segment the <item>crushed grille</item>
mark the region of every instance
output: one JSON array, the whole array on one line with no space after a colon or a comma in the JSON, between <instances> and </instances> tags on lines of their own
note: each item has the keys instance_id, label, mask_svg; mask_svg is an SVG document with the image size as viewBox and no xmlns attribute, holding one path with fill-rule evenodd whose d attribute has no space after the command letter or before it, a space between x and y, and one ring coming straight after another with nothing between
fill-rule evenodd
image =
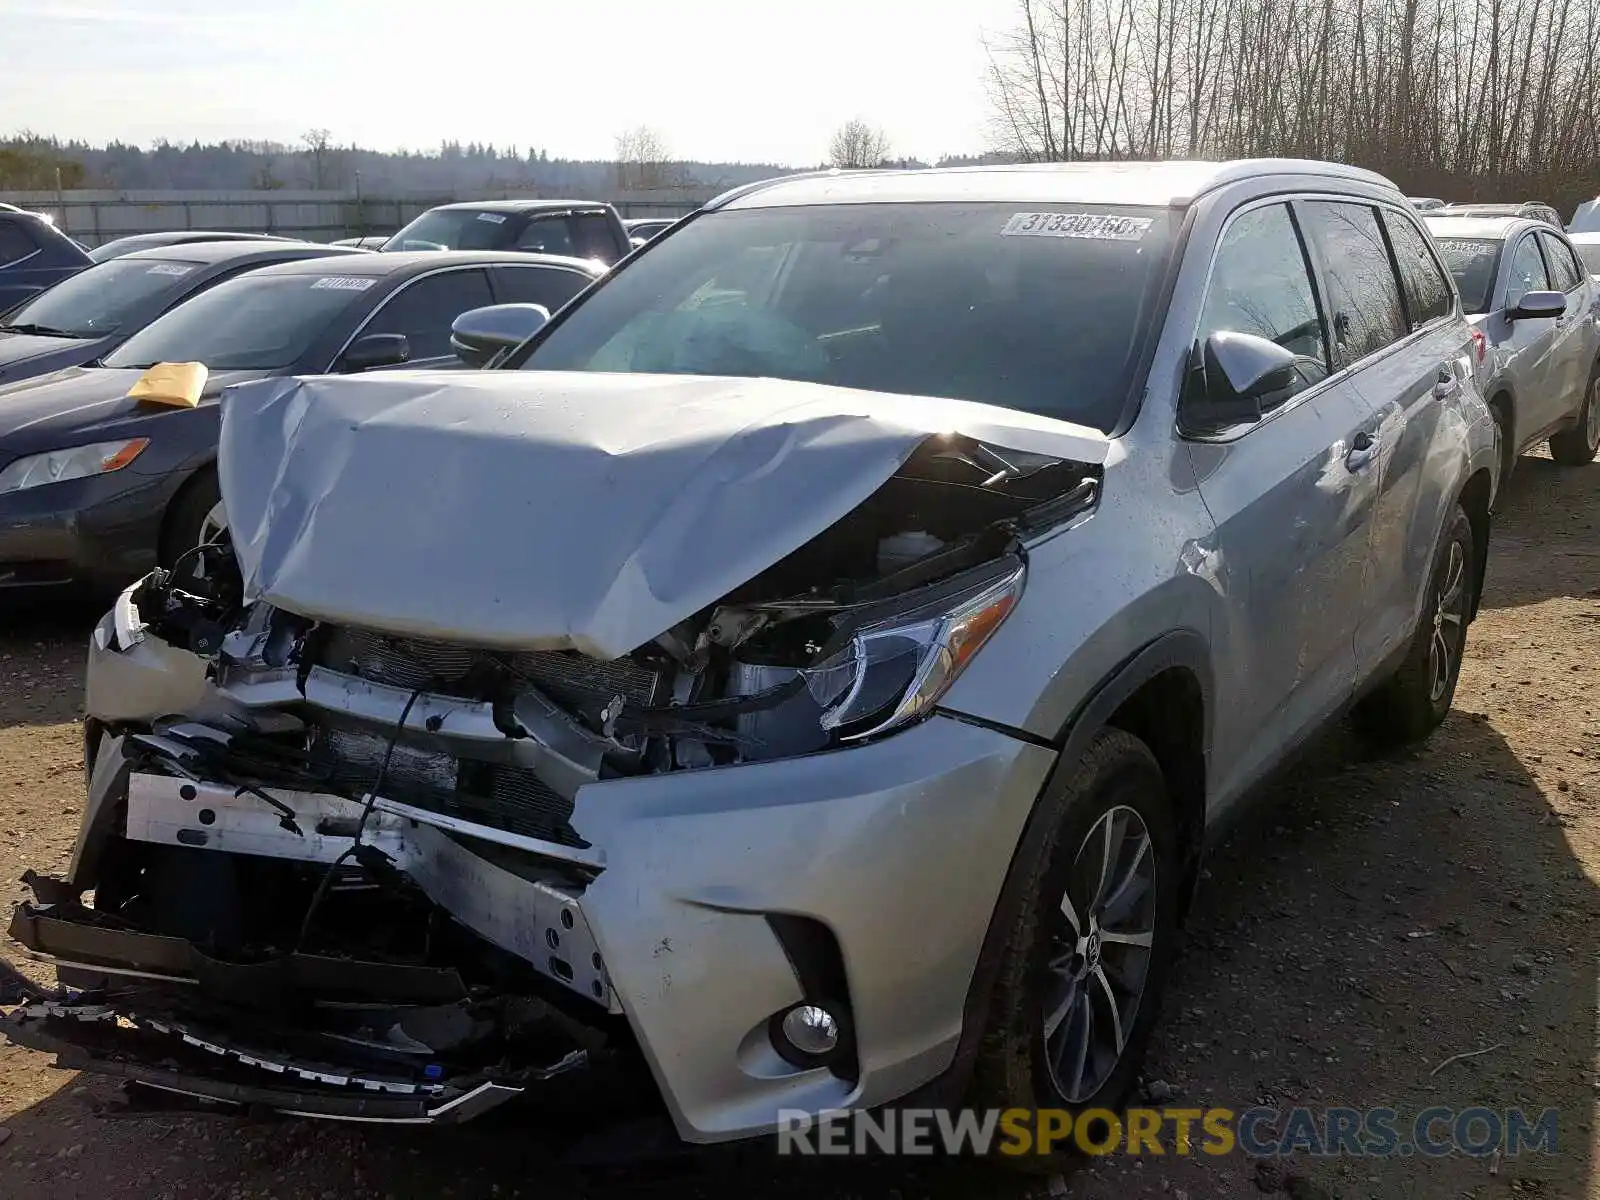
<instances>
[{"instance_id":1,"label":"crushed grille","mask_svg":"<svg viewBox=\"0 0 1600 1200\"><path fill-rule=\"evenodd\" d=\"M446 641L394 636L371 630L347 626L334 628L324 642L316 663L328 669L408 690L425 688L451 694L452 685L462 685L474 668L486 660L501 663L515 675L559 700L608 699L619 694L632 703L649 706L659 702L663 673L630 659L600 660L571 651L509 653L477 649Z\"/></svg>"},{"instance_id":2,"label":"crushed grille","mask_svg":"<svg viewBox=\"0 0 1600 1200\"><path fill-rule=\"evenodd\" d=\"M381 792L388 798L428 810L513 833L580 849L589 846L569 825L574 806L527 768L467 759L412 745L397 740ZM390 742L386 735L324 728L317 737L315 754L329 764L335 784L360 796L373 786Z\"/></svg>"}]
</instances>

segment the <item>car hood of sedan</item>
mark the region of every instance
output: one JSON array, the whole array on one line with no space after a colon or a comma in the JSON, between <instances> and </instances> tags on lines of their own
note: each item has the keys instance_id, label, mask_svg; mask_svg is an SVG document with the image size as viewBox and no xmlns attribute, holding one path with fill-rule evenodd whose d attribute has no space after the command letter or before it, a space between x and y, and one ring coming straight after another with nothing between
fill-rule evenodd
<instances>
[{"instance_id":1,"label":"car hood of sedan","mask_svg":"<svg viewBox=\"0 0 1600 1200\"><path fill-rule=\"evenodd\" d=\"M168 410L129 399L127 393L144 372L137 369L74 367L0 387L0 446L6 457L46 450L85 440L78 435L143 414L159 415ZM202 401L215 400L226 386L260 378L262 372L220 372L209 376Z\"/></svg>"},{"instance_id":2,"label":"car hood of sedan","mask_svg":"<svg viewBox=\"0 0 1600 1200\"><path fill-rule=\"evenodd\" d=\"M53 337L0 330L0 383L7 383L92 360L105 351L112 338Z\"/></svg>"},{"instance_id":3,"label":"car hood of sedan","mask_svg":"<svg viewBox=\"0 0 1600 1200\"><path fill-rule=\"evenodd\" d=\"M503 648L574 649L605 659L624 655L707 606L831 526L870 496L928 439L951 433L1020 452L1104 465L1115 447L1102 432L1061 421L969 402L893 395L766 379L506 371L270 380L231 389L223 396L219 459L222 494L247 596L311 618Z\"/></svg>"}]
</instances>

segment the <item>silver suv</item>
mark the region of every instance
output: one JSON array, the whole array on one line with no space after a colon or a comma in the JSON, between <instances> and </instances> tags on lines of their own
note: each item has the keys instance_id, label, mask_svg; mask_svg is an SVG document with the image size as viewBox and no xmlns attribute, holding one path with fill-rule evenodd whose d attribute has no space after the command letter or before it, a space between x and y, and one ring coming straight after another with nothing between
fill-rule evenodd
<instances>
[{"instance_id":1,"label":"silver suv","mask_svg":"<svg viewBox=\"0 0 1600 1200\"><path fill-rule=\"evenodd\" d=\"M1584 268L1566 234L1534 219L1429 216L1424 218L1450 270L1475 331L1478 385L1493 410L1503 445L1502 485L1520 453L1547 437L1552 458L1563 465L1582 465L1593 460L1600 445L1600 287Z\"/></svg>"},{"instance_id":2,"label":"silver suv","mask_svg":"<svg viewBox=\"0 0 1600 1200\"><path fill-rule=\"evenodd\" d=\"M996 1107L1117 1105L1133 1087L1203 855L1249 792L1323 724L1353 708L1377 737L1422 739L1447 713L1484 567L1496 473L1494 426L1471 375L1471 332L1432 244L1402 193L1377 175L1320 163L1270 161L824 174L736 190L651 242L510 353L503 369L258 382L226 394L219 459L232 538L130 588L93 633L86 698L89 801L68 879L38 879L11 932L84 995L25 1006L0 1025L10 1039L179 1093L312 1115L421 1123L459 1120L583 1066L635 1064L687 1140L709 1143L773 1130L783 1112L878 1106L918 1093ZM460 344L492 342L525 308L462 317Z\"/></svg>"}]
</instances>

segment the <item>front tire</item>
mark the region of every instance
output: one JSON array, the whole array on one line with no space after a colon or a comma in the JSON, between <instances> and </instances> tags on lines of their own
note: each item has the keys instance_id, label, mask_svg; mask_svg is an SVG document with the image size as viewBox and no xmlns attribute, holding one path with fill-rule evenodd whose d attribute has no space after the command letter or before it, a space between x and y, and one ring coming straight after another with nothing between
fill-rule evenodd
<instances>
[{"instance_id":1,"label":"front tire","mask_svg":"<svg viewBox=\"0 0 1600 1200\"><path fill-rule=\"evenodd\" d=\"M1423 740L1446 718L1457 686L1476 580L1476 552L1471 523L1460 505L1455 506L1435 553L1422 615L1406 657L1396 672L1358 705L1353 715L1365 732L1377 742L1392 745L1409 744Z\"/></svg>"},{"instance_id":2,"label":"front tire","mask_svg":"<svg viewBox=\"0 0 1600 1200\"><path fill-rule=\"evenodd\" d=\"M1597 363L1588 382L1583 403L1572 427L1552 435L1549 440L1550 453L1556 463L1566 466L1581 466L1593 461L1600 448L1600 363Z\"/></svg>"},{"instance_id":3,"label":"front tire","mask_svg":"<svg viewBox=\"0 0 1600 1200\"><path fill-rule=\"evenodd\" d=\"M1179 837L1161 769L1144 742L1119 729L1098 732L1064 786L1044 796L1042 817L1054 826L1028 872L1024 905L1007 937L968 1101L974 1108L1121 1109L1132 1092L1156 1022L1159 1001L1175 952L1183 864ZM1051 1158L1034 1155L1005 1160L1020 1169L1049 1169Z\"/></svg>"}]
</instances>

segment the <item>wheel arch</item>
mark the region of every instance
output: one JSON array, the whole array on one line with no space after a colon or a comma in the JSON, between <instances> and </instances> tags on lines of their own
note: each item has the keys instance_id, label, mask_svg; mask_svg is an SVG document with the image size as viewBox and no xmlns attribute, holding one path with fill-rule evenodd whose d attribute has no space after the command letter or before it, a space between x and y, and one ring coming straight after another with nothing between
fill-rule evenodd
<instances>
[{"instance_id":1,"label":"wheel arch","mask_svg":"<svg viewBox=\"0 0 1600 1200\"><path fill-rule=\"evenodd\" d=\"M164 567L170 565L173 549L182 550L189 547L174 548L171 544L178 513L180 513L187 498L206 483L217 479L217 466L215 458L209 458L191 468L183 480L174 491L162 514L157 543L159 560Z\"/></svg>"},{"instance_id":2,"label":"wheel arch","mask_svg":"<svg viewBox=\"0 0 1600 1200\"><path fill-rule=\"evenodd\" d=\"M1040 793L1041 800L1063 782L1095 735L1104 728L1117 728L1144 739L1161 766L1176 812L1185 858L1179 918L1188 908L1198 876L1205 839L1206 780L1213 712L1213 678L1208 641L1195 630L1177 630L1158 637L1125 660L1085 696L1054 739L1058 757ZM1007 935L1025 901L1023 882L1030 873L1023 867L1044 851L1051 828L1037 800L1009 864L969 985L958 1046L951 1069L919 1095L931 1103L960 1103L979 1051Z\"/></svg>"},{"instance_id":3,"label":"wheel arch","mask_svg":"<svg viewBox=\"0 0 1600 1200\"><path fill-rule=\"evenodd\" d=\"M1469 622L1477 616L1485 581L1492 519L1491 506L1493 495L1493 484L1488 470L1480 469L1469 477L1458 496L1458 503L1465 512L1472 527L1475 575L1471 603L1468 613Z\"/></svg>"}]
</instances>

